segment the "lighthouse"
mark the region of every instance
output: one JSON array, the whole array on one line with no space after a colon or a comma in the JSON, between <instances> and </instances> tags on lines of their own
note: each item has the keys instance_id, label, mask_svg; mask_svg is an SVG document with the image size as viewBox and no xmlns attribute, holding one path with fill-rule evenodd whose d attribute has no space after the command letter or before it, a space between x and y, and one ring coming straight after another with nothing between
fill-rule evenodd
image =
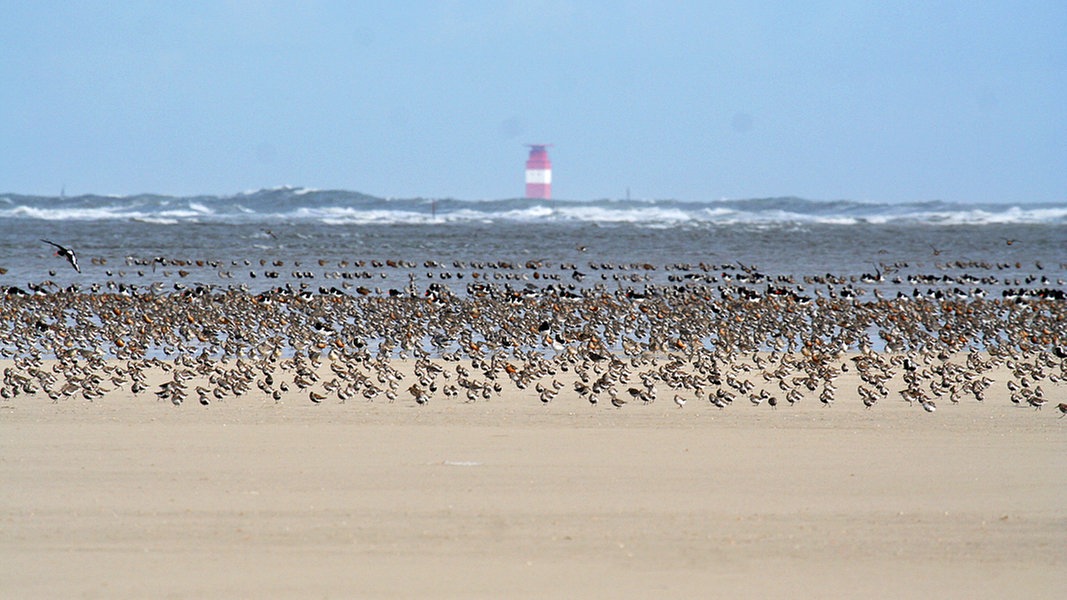
<instances>
[{"instance_id":1,"label":"lighthouse","mask_svg":"<svg viewBox=\"0 0 1067 600\"><path fill-rule=\"evenodd\" d=\"M551 164L546 149L551 144L527 144L530 149L525 171L525 197L537 199L551 199Z\"/></svg>"}]
</instances>

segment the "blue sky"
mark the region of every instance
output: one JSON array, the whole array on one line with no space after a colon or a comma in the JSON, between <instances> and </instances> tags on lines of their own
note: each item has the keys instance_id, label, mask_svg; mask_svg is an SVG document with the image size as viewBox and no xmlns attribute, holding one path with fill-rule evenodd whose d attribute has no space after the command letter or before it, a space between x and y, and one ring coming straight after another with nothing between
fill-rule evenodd
<instances>
[{"instance_id":1,"label":"blue sky","mask_svg":"<svg viewBox=\"0 0 1067 600\"><path fill-rule=\"evenodd\" d=\"M1067 1L749 2L578 1L406 2L319 1L123 2L0 0L4 41L0 62L0 191L45 194L107 193L226 194L280 185L347 189L388 197L504 198L521 196L526 142L551 142L555 197L581 199L626 196L694 200L792 195L815 199L1011 202L1067 200Z\"/></svg>"}]
</instances>

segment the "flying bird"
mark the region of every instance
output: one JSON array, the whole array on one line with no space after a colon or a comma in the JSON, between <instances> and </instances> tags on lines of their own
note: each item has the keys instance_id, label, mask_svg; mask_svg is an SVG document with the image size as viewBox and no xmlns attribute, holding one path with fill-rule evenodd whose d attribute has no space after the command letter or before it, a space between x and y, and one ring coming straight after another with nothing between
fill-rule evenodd
<instances>
[{"instance_id":1,"label":"flying bird","mask_svg":"<svg viewBox=\"0 0 1067 600\"><path fill-rule=\"evenodd\" d=\"M67 260L78 273L82 273L78 263L77 256L73 250L51 241L43 239L40 240L57 248L56 255L62 257Z\"/></svg>"}]
</instances>

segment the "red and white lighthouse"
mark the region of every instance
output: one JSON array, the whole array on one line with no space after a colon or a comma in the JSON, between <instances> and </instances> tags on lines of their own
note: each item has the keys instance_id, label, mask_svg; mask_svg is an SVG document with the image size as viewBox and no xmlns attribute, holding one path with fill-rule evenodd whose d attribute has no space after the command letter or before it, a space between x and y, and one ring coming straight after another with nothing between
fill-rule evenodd
<instances>
[{"instance_id":1,"label":"red and white lighthouse","mask_svg":"<svg viewBox=\"0 0 1067 600\"><path fill-rule=\"evenodd\" d=\"M551 144L527 144L530 148L529 158L526 162L525 179L525 197L539 199L551 199L551 164L546 149Z\"/></svg>"}]
</instances>

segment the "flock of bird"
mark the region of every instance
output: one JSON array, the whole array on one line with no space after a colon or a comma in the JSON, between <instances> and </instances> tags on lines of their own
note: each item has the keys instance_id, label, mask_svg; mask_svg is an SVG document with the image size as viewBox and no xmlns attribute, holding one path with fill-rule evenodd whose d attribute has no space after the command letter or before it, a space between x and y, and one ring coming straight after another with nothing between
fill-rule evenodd
<instances>
[{"instance_id":1,"label":"flock of bird","mask_svg":"<svg viewBox=\"0 0 1067 600\"><path fill-rule=\"evenodd\" d=\"M291 263L290 279L304 280L252 291L246 286L186 282L189 272L252 264L129 258L126 267L183 271L172 285L140 285L110 278L85 289L44 284L6 287L0 299L0 398L9 403L19 396L93 400L112 393L145 394L178 405L191 400L203 405L258 393L280 402L382 402L489 401L508 391L544 404L572 401L616 407L650 403L668 395L679 408L699 401L724 410L735 403L774 408L810 401L830 406L839 401L860 401L867 409L898 400L932 413L945 404L984 400L999 385L1013 404L1037 409L1062 399L1067 373L1067 311L1062 282L1043 277L995 278L996 265L946 265L944 269L983 270L982 276L903 274L906 265L880 265L871 273L848 275L770 276L751 265L551 264L541 262L451 263L381 260L318 265L318 270ZM377 276L344 269L405 269L407 285L383 290L358 280ZM42 239L80 273L74 250ZM263 275L286 266L282 261L262 261ZM342 280L340 285L312 286L315 278ZM650 282L650 272L668 275ZM896 287L896 296L878 290Z\"/></svg>"}]
</instances>

